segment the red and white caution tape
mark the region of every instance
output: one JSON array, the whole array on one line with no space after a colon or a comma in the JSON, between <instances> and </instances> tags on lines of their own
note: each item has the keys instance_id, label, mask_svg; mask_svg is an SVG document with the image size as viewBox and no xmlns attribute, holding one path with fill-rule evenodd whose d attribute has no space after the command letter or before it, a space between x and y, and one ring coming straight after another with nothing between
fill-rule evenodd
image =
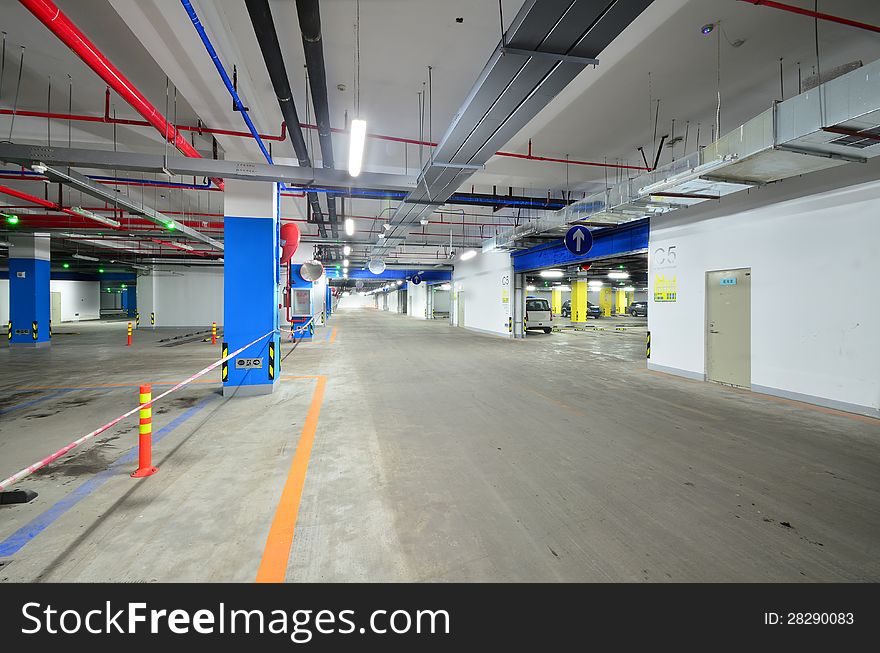
<instances>
[{"instance_id":1,"label":"red and white caution tape","mask_svg":"<svg viewBox=\"0 0 880 653\"><path fill-rule=\"evenodd\" d=\"M102 433L142 409L149 407L154 403L214 369L243 351L267 337L275 333L274 329L215 362L169 389L155 397L150 401L137 406L120 416L65 446L54 453L27 467L0 482L0 491L4 490L15 483L60 458L76 447Z\"/></svg>"},{"instance_id":2,"label":"red and white caution tape","mask_svg":"<svg viewBox=\"0 0 880 653\"><path fill-rule=\"evenodd\" d=\"M282 328L279 329L281 332L288 333L295 335L303 333L307 330L310 324L316 319L313 315L307 322L291 330Z\"/></svg>"}]
</instances>

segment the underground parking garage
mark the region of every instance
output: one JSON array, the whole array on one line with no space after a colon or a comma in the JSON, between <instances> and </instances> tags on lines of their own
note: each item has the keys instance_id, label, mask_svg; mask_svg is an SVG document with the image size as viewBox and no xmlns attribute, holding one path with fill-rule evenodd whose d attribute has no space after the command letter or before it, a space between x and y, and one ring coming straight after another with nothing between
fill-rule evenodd
<instances>
[{"instance_id":1,"label":"underground parking garage","mask_svg":"<svg viewBox=\"0 0 880 653\"><path fill-rule=\"evenodd\" d=\"M0 334L0 583L10 587L0 628L10 637L65 639L44 608L81 610L94 599L179 612L178 620L132 621L125 637L159 643L211 634L284 643L364 635L382 645L468 642L479 636L542 644L541 623L579 623L555 584L575 585L600 631L620 629L628 607L647 624L684 634L730 628L747 644L780 632L770 625L836 625L838 636L870 631L872 589L880 577L880 290L880 8L864 0L777 3L725 0L281 1L0 0ZM675 606L698 617L681 624ZM273 600L283 615L271 629Z\"/></svg>"}]
</instances>

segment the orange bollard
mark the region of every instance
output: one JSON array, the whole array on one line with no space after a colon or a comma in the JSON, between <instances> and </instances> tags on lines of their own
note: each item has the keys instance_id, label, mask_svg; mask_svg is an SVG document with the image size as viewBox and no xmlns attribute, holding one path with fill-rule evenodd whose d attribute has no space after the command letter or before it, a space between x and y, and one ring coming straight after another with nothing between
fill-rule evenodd
<instances>
[{"instance_id":1,"label":"orange bollard","mask_svg":"<svg viewBox=\"0 0 880 653\"><path fill-rule=\"evenodd\" d=\"M132 323L128 321L127 330L127 346L131 346L132 344Z\"/></svg>"},{"instance_id":2,"label":"orange bollard","mask_svg":"<svg viewBox=\"0 0 880 653\"><path fill-rule=\"evenodd\" d=\"M138 469L130 475L134 478L142 478L156 473L159 469L151 465L152 425L151 406L139 409L139 458ZM151 392L151 385L147 384L140 386L139 402L140 406L152 400Z\"/></svg>"},{"instance_id":3,"label":"orange bollard","mask_svg":"<svg viewBox=\"0 0 880 653\"><path fill-rule=\"evenodd\" d=\"M217 341L216 337L217 335L217 331L216 322L212 322L212 345L216 345Z\"/></svg>"}]
</instances>

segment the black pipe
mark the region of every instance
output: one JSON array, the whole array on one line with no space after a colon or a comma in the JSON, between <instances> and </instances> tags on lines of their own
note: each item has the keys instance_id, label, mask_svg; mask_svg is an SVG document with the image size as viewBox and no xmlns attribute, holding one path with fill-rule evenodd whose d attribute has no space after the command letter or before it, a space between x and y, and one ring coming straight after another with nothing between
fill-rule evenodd
<instances>
[{"instance_id":1,"label":"black pipe","mask_svg":"<svg viewBox=\"0 0 880 653\"><path fill-rule=\"evenodd\" d=\"M270 8L267 0L246 0L246 4L254 31L284 119L287 127L290 138L300 166L311 168L312 166L298 117ZM321 237L328 237L317 193L308 191L307 198Z\"/></svg>"},{"instance_id":2,"label":"black pipe","mask_svg":"<svg viewBox=\"0 0 880 653\"><path fill-rule=\"evenodd\" d=\"M322 40L320 12L318 0L297 0L296 4L312 98L322 158L322 167L331 169L335 168L331 130L330 115ZM338 237L338 221L335 196L327 196L329 219L334 238Z\"/></svg>"}]
</instances>

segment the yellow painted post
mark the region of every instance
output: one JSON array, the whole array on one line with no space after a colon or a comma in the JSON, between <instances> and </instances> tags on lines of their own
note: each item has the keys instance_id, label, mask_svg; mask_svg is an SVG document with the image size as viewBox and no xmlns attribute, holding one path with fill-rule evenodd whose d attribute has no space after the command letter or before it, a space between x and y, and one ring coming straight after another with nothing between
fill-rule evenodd
<instances>
[{"instance_id":1,"label":"yellow painted post","mask_svg":"<svg viewBox=\"0 0 880 653\"><path fill-rule=\"evenodd\" d=\"M626 291L619 289L616 292L616 313L619 315L625 314L628 306L627 302Z\"/></svg>"},{"instance_id":2,"label":"yellow painted post","mask_svg":"<svg viewBox=\"0 0 880 653\"><path fill-rule=\"evenodd\" d=\"M600 308L603 316L610 317L612 312L613 300L613 289L608 287L604 287L600 289Z\"/></svg>"},{"instance_id":3,"label":"yellow painted post","mask_svg":"<svg viewBox=\"0 0 880 653\"><path fill-rule=\"evenodd\" d=\"M562 312L562 291L560 290L553 289L551 293L551 310L554 315L560 315Z\"/></svg>"},{"instance_id":4,"label":"yellow painted post","mask_svg":"<svg viewBox=\"0 0 880 653\"><path fill-rule=\"evenodd\" d=\"M634 293L635 292L631 291L626 293L627 299L627 309L634 301Z\"/></svg>"},{"instance_id":5,"label":"yellow painted post","mask_svg":"<svg viewBox=\"0 0 880 653\"><path fill-rule=\"evenodd\" d=\"M588 314L587 309L588 305L587 296L588 286L586 280L576 280L571 283L571 321L574 323L586 323Z\"/></svg>"}]
</instances>

